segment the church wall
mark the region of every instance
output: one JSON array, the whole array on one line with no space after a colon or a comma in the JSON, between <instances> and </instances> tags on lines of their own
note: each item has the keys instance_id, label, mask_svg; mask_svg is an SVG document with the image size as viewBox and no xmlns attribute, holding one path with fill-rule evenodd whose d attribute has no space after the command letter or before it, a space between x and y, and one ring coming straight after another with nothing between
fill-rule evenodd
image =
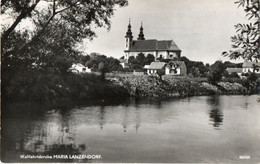
<instances>
[{"instance_id":1,"label":"church wall","mask_svg":"<svg viewBox=\"0 0 260 164\"><path fill-rule=\"evenodd\" d=\"M143 53L146 58L148 54L152 54L155 58L155 61L158 57L159 59L161 54L162 56L162 58L165 59L172 59L178 57L176 58L180 58L180 54L179 52L175 52L159 51L149 51L145 52L125 52L125 59L127 59L127 61L130 56L134 56L135 58L139 55L137 54Z\"/></svg>"},{"instance_id":2,"label":"church wall","mask_svg":"<svg viewBox=\"0 0 260 164\"><path fill-rule=\"evenodd\" d=\"M175 58L179 58L178 54L176 53L178 52L169 52L168 58L171 59Z\"/></svg>"},{"instance_id":3,"label":"church wall","mask_svg":"<svg viewBox=\"0 0 260 164\"><path fill-rule=\"evenodd\" d=\"M135 58L139 55L137 54L143 53L146 58L148 54L150 54L154 56L156 59L156 51L149 51L147 52L125 52L125 59L126 57L127 61L130 56L134 56Z\"/></svg>"},{"instance_id":4,"label":"church wall","mask_svg":"<svg viewBox=\"0 0 260 164\"><path fill-rule=\"evenodd\" d=\"M157 58L155 59L162 57L163 59L167 59L168 58L168 54L167 51L158 51L157 56Z\"/></svg>"}]
</instances>

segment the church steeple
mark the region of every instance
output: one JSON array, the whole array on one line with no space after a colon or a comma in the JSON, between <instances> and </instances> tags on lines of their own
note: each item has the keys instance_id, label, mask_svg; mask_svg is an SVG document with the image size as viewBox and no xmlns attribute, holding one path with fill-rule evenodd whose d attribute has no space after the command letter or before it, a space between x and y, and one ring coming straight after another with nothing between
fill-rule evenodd
<instances>
[{"instance_id":1,"label":"church steeple","mask_svg":"<svg viewBox=\"0 0 260 164\"><path fill-rule=\"evenodd\" d=\"M129 21L128 30L127 30L125 38L126 38L126 50L129 50L132 44L133 37L131 29L131 19L129 19Z\"/></svg>"},{"instance_id":2,"label":"church steeple","mask_svg":"<svg viewBox=\"0 0 260 164\"><path fill-rule=\"evenodd\" d=\"M129 19L128 32L127 30L125 38L131 38L132 39L133 38L131 28L131 19Z\"/></svg>"},{"instance_id":3,"label":"church steeple","mask_svg":"<svg viewBox=\"0 0 260 164\"><path fill-rule=\"evenodd\" d=\"M137 40L145 40L143 32L143 28L142 25L143 27L143 22L141 22L140 32L138 36Z\"/></svg>"}]
</instances>

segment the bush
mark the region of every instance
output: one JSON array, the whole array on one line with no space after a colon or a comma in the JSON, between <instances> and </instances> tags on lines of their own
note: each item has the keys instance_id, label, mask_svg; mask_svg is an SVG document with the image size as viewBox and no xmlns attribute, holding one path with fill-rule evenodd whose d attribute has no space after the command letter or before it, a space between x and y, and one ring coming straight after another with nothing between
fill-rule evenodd
<instances>
[{"instance_id":1,"label":"bush","mask_svg":"<svg viewBox=\"0 0 260 164\"><path fill-rule=\"evenodd\" d=\"M211 84L216 85L218 81L219 82L222 78L222 72L215 70L217 71L213 71L209 73L208 78L208 82Z\"/></svg>"},{"instance_id":2,"label":"bush","mask_svg":"<svg viewBox=\"0 0 260 164\"><path fill-rule=\"evenodd\" d=\"M157 74L159 77L161 81L163 75L165 74L165 70L164 69L161 69L157 70Z\"/></svg>"},{"instance_id":3,"label":"bush","mask_svg":"<svg viewBox=\"0 0 260 164\"><path fill-rule=\"evenodd\" d=\"M238 78L235 78L230 77L226 78L222 78L222 80L220 81L224 82L237 83L242 84L242 79Z\"/></svg>"},{"instance_id":4,"label":"bush","mask_svg":"<svg viewBox=\"0 0 260 164\"><path fill-rule=\"evenodd\" d=\"M258 77L256 73L249 73L249 75L245 78L243 80L242 85L248 89L248 93L250 94L252 93L256 93L258 88L257 88L259 84L258 79Z\"/></svg>"},{"instance_id":5,"label":"bush","mask_svg":"<svg viewBox=\"0 0 260 164\"><path fill-rule=\"evenodd\" d=\"M237 74L239 73L234 72L233 71L230 75L231 78L239 78L241 77Z\"/></svg>"}]
</instances>

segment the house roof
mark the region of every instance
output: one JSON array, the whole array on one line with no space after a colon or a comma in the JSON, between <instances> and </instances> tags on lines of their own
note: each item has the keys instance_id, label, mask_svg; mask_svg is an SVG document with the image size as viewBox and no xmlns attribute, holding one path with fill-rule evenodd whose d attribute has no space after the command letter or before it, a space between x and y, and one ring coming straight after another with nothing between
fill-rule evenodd
<instances>
[{"instance_id":1,"label":"house roof","mask_svg":"<svg viewBox=\"0 0 260 164\"><path fill-rule=\"evenodd\" d=\"M129 51L135 52L144 51L181 51L173 40L161 40L159 41L155 39L150 39L152 40L134 40L131 47Z\"/></svg>"},{"instance_id":2,"label":"house roof","mask_svg":"<svg viewBox=\"0 0 260 164\"><path fill-rule=\"evenodd\" d=\"M120 63L127 63L127 60L123 59L119 59Z\"/></svg>"},{"instance_id":3,"label":"house roof","mask_svg":"<svg viewBox=\"0 0 260 164\"><path fill-rule=\"evenodd\" d=\"M260 66L260 63L252 62L245 61L243 64L243 68L253 68L253 64Z\"/></svg>"},{"instance_id":4,"label":"house roof","mask_svg":"<svg viewBox=\"0 0 260 164\"><path fill-rule=\"evenodd\" d=\"M166 67L170 67L175 66L175 68L179 68L184 64L185 65L184 61L170 61L166 66Z\"/></svg>"},{"instance_id":5,"label":"house roof","mask_svg":"<svg viewBox=\"0 0 260 164\"><path fill-rule=\"evenodd\" d=\"M86 67L82 64L80 63L76 63L78 64L74 64L80 67Z\"/></svg>"},{"instance_id":6,"label":"house roof","mask_svg":"<svg viewBox=\"0 0 260 164\"><path fill-rule=\"evenodd\" d=\"M163 62L153 62L147 67L145 68L150 69L162 69L165 65L167 63Z\"/></svg>"},{"instance_id":7,"label":"house roof","mask_svg":"<svg viewBox=\"0 0 260 164\"><path fill-rule=\"evenodd\" d=\"M227 69L228 73L233 73L234 72L238 73L242 73L243 68L227 68L226 71Z\"/></svg>"}]
</instances>

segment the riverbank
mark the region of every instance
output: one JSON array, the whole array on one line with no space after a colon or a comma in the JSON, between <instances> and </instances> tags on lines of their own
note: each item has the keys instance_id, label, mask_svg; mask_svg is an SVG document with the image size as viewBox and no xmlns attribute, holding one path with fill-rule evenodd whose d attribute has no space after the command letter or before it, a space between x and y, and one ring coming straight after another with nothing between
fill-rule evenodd
<instances>
[{"instance_id":1,"label":"riverbank","mask_svg":"<svg viewBox=\"0 0 260 164\"><path fill-rule=\"evenodd\" d=\"M13 77L8 85L2 87L2 102L44 102L50 104L56 104L59 102L67 102L71 101L74 102L82 100L93 101L99 100L99 101L124 97L129 97L128 91L124 87L114 84L107 80L102 79L99 74L76 74L72 73L62 74L57 74L49 72L31 71L33 72L23 72L21 71Z\"/></svg>"},{"instance_id":2,"label":"riverbank","mask_svg":"<svg viewBox=\"0 0 260 164\"><path fill-rule=\"evenodd\" d=\"M173 97L186 97L191 96L214 95L218 95L235 94L240 95L246 93L247 89L237 82L219 82L216 86L208 83L206 79L190 78L186 76L163 76L161 80L158 77L145 75L121 74L107 74L106 79L102 79L98 74L72 74L72 73L64 75L46 74L35 72L27 72L23 74L17 74L18 78L14 78L11 84L2 94L3 100L2 102L18 101L23 102L46 102L52 104L59 104L59 101L64 102L70 101L74 102L78 101L91 102L102 102L111 100L114 101L118 99L130 97L146 98Z\"/></svg>"},{"instance_id":3,"label":"riverbank","mask_svg":"<svg viewBox=\"0 0 260 164\"><path fill-rule=\"evenodd\" d=\"M246 88L240 84L235 82L234 83L226 82L219 82L218 85L212 85L205 81L199 81L195 79L187 77L169 76L163 76L161 80L157 77L145 75L136 76L132 75L118 75L114 74L114 75L107 76L107 80L111 81L112 83L120 86L126 89L130 96L139 97L185 97L190 96L213 95L240 95L246 93Z\"/></svg>"}]
</instances>

